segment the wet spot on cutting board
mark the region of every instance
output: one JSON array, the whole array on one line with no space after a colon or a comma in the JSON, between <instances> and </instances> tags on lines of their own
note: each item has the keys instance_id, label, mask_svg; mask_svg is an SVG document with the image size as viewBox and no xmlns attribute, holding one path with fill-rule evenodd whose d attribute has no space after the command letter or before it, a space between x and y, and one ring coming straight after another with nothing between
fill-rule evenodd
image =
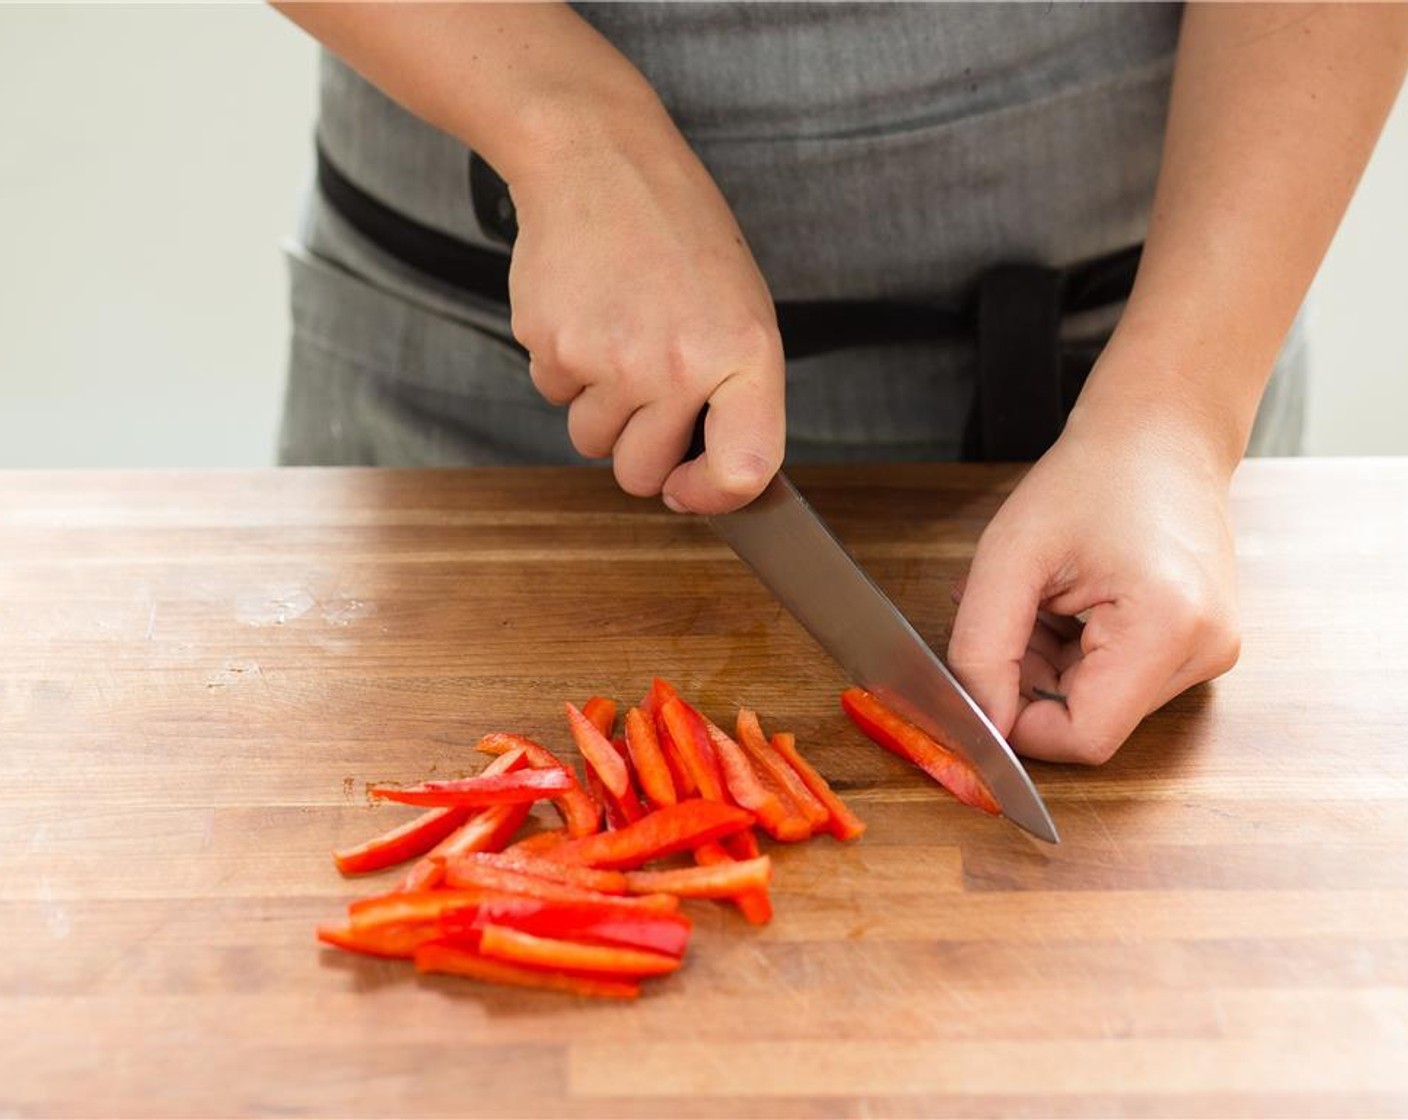
<instances>
[{"instance_id":1,"label":"wet spot on cutting board","mask_svg":"<svg viewBox=\"0 0 1408 1120\"><path fill-rule=\"evenodd\" d=\"M326 622L336 626L347 626L356 621L373 616L377 613L376 604L356 599L341 599L325 602L322 616Z\"/></svg>"},{"instance_id":2,"label":"wet spot on cutting board","mask_svg":"<svg viewBox=\"0 0 1408 1120\"><path fill-rule=\"evenodd\" d=\"M236 617L240 622L253 626L281 625L298 618L307 613L317 602L304 588L286 587L242 595L236 602Z\"/></svg>"}]
</instances>

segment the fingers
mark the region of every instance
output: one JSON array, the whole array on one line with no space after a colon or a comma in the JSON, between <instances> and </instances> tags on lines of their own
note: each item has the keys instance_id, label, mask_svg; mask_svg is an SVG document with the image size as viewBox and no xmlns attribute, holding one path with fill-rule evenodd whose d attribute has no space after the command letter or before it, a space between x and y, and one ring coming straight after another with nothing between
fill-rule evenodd
<instances>
[{"instance_id":1,"label":"fingers","mask_svg":"<svg viewBox=\"0 0 1408 1120\"><path fill-rule=\"evenodd\" d=\"M663 484L663 499L673 509L704 514L725 513L747 504L761 492L781 466L785 441L785 418L780 354L774 368L760 367L725 379L709 398L709 411L705 421L705 452L697 458L675 467Z\"/></svg>"},{"instance_id":2,"label":"fingers","mask_svg":"<svg viewBox=\"0 0 1408 1120\"><path fill-rule=\"evenodd\" d=\"M665 492L665 502L678 511L717 513L737 508L757 496L781 466L785 439L783 358L775 330L757 332L755 343L741 344L733 352L748 355L730 364L738 371L714 381L707 368L719 360L716 354L691 376L678 371L664 378L641 370L663 369L670 363L644 364L638 356L630 364L634 372L607 358L569 361L530 357L530 375L537 390L553 404L568 404L568 433L575 450L589 458L611 458L618 482L626 492L643 497ZM709 411L706 422L705 453L692 463L681 465L706 394Z\"/></svg>"},{"instance_id":3,"label":"fingers","mask_svg":"<svg viewBox=\"0 0 1408 1120\"><path fill-rule=\"evenodd\" d=\"M1065 696L1065 704L1043 700L1025 706L1009 737L1014 749L1028 757L1046 760L1100 764L1110 759L1146 714L1166 701L1185 657L1166 640L1155 620L1134 619L1128 602L1100 604L1093 609L1083 639L1082 655L1060 677L1057 691Z\"/></svg>"},{"instance_id":4,"label":"fingers","mask_svg":"<svg viewBox=\"0 0 1408 1120\"><path fill-rule=\"evenodd\" d=\"M656 404L643 407L631 416L615 443L612 455L613 470L618 483L625 492L645 498L660 493L666 479L686 454L692 433L694 418L688 411Z\"/></svg>"},{"instance_id":5,"label":"fingers","mask_svg":"<svg viewBox=\"0 0 1408 1120\"><path fill-rule=\"evenodd\" d=\"M1047 575L1018 550L996 542L986 533L980 543L962 592L948 648L948 664L976 701L1004 736L1011 731L1019 712L1023 666Z\"/></svg>"},{"instance_id":6,"label":"fingers","mask_svg":"<svg viewBox=\"0 0 1408 1120\"><path fill-rule=\"evenodd\" d=\"M580 379L570 374L563 367L530 353L529 358L529 372L531 381L537 390L549 403L559 406L567 405L579 395L585 387Z\"/></svg>"},{"instance_id":7,"label":"fingers","mask_svg":"<svg viewBox=\"0 0 1408 1120\"><path fill-rule=\"evenodd\" d=\"M1099 764L1109 760L1146 716L1188 688L1226 670L1236 660L1237 640L1234 627L1221 617L1205 615L1173 594L1141 600L1135 597L1094 605L1078 642L1064 642L1049 664L1060 672L1055 692L1064 696L1064 703L1036 699L1022 708L1009 737L1013 748L1028 757L1052 761Z\"/></svg>"}]
</instances>

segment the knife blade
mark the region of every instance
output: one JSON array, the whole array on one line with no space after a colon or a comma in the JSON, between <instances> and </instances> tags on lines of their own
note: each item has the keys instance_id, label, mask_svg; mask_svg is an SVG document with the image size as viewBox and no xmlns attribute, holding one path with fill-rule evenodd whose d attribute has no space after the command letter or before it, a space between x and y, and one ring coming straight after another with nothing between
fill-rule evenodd
<instances>
[{"instance_id":1,"label":"knife blade","mask_svg":"<svg viewBox=\"0 0 1408 1120\"><path fill-rule=\"evenodd\" d=\"M846 673L850 680L873 693L887 706L966 758L980 773L1007 818L1040 839L1057 844L1060 838L1040 795L1006 740L888 597L864 571L781 471L756 500L736 511L706 518L716 533L751 567L763 583Z\"/></svg>"}]
</instances>

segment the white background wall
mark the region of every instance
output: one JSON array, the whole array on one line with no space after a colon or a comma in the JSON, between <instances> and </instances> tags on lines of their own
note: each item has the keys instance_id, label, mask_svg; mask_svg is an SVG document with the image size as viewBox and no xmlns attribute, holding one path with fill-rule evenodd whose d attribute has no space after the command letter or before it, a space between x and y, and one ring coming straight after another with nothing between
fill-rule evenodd
<instances>
[{"instance_id":1,"label":"white background wall","mask_svg":"<svg viewBox=\"0 0 1408 1120\"><path fill-rule=\"evenodd\" d=\"M287 289L278 245L295 223L298 195L308 177L315 94L315 51L302 34L264 6L0 6L0 466L245 466L271 463L283 375ZM1403 96L1317 284L1311 339L1315 361L1308 448L1317 454L1408 452L1408 102Z\"/></svg>"}]
</instances>

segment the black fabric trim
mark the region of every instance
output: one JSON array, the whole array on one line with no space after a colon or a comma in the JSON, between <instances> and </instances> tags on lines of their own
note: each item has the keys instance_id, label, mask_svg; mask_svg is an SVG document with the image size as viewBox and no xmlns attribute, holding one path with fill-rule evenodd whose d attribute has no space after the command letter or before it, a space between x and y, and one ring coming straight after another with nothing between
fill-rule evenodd
<instances>
[{"instance_id":1,"label":"black fabric trim","mask_svg":"<svg viewBox=\"0 0 1408 1120\"><path fill-rule=\"evenodd\" d=\"M506 307L508 302L509 255L472 245L411 219L374 198L342 174L319 147L317 154L317 186L328 204L356 231L388 255L437 280Z\"/></svg>"},{"instance_id":2,"label":"black fabric trim","mask_svg":"<svg viewBox=\"0 0 1408 1120\"><path fill-rule=\"evenodd\" d=\"M1137 245L1059 271L1036 265L1000 264L978 278L970 304L962 309L892 301L779 301L775 306L785 354L792 359L843 349L951 338L970 338L979 348L979 386L967 438L966 457L984 459L1035 459L1055 440L1099 352L1087 344L1064 348L1057 340L1061 316L1111 305L1129 297L1143 248ZM320 146L317 152L317 185L325 200L353 229L388 255L434 279L508 309L509 247L517 234L516 216L505 183L485 161L472 159L467 168L469 200L483 230L506 245L502 252L472 245L402 215L357 186L334 165Z\"/></svg>"}]
</instances>

